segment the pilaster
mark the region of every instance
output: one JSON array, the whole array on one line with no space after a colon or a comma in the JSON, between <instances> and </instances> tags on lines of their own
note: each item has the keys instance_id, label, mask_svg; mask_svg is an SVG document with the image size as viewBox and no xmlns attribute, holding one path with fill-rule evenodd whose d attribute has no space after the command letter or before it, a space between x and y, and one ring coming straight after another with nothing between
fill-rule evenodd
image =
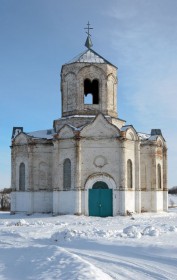
<instances>
[{"instance_id":1,"label":"pilaster","mask_svg":"<svg viewBox=\"0 0 177 280\"><path fill-rule=\"evenodd\" d=\"M75 182L75 190L76 192L75 197L76 195L75 204L75 214L81 214L81 141L79 136L76 136L76 141L75 139L76 147L76 165Z\"/></svg>"},{"instance_id":2,"label":"pilaster","mask_svg":"<svg viewBox=\"0 0 177 280\"><path fill-rule=\"evenodd\" d=\"M54 141L53 152L53 163L52 178L53 176L52 184L53 190L59 190L59 141L58 139Z\"/></svg>"},{"instance_id":3,"label":"pilaster","mask_svg":"<svg viewBox=\"0 0 177 280\"><path fill-rule=\"evenodd\" d=\"M126 147L126 143L123 139L121 143L120 158L120 165L119 172L120 184L119 188L123 190L126 188L126 177L125 179L126 173L126 168L125 166L126 162L125 151Z\"/></svg>"},{"instance_id":4,"label":"pilaster","mask_svg":"<svg viewBox=\"0 0 177 280\"><path fill-rule=\"evenodd\" d=\"M26 174L26 190L28 190L33 191L34 189L33 171L33 149L32 145L29 145L28 148L28 169L25 171L29 173Z\"/></svg>"},{"instance_id":5,"label":"pilaster","mask_svg":"<svg viewBox=\"0 0 177 280\"><path fill-rule=\"evenodd\" d=\"M138 213L142 212L141 211L141 196L140 179L141 177L139 176L141 175L140 172L141 172L140 165L140 143L141 142L137 141L135 143L135 164L134 168L135 180L135 211Z\"/></svg>"}]
</instances>

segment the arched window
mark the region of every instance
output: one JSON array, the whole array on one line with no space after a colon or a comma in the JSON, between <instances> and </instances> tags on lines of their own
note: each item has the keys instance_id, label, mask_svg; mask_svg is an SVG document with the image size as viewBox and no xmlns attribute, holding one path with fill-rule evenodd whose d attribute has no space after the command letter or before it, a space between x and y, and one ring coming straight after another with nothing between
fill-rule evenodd
<instances>
[{"instance_id":1,"label":"arched window","mask_svg":"<svg viewBox=\"0 0 177 280\"><path fill-rule=\"evenodd\" d=\"M21 163L19 167L19 190L21 191L25 191L25 164L23 163Z\"/></svg>"},{"instance_id":2,"label":"arched window","mask_svg":"<svg viewBox=\"0 0 177 280\"><path fill-rule=\"evenodd\" d=\"M157 166L157 179L158 185L158 189L161 189L162 187L161 182L162 184L161 179L161 166L159 163Z\"/></svg>"},{"instance_id":3,"label":"arched window","mask_svg":"<svg viewBox=\"0 0 177 280\"><path fill-rule=\"evenodd\" d=\"M132 161L129 159L127 162L127 186L128 188L132 188L133 187L133 183L132 176L133 178L132 173Z\"/></svg>"},{"instance_id":4,"label":"arched window","mask_svg":"<svg viewBox=\"0 0 177 280\"><path fill-rule=\"evenodd\" d=\"M71 163L70 159L65 159L63 165L63 189L66 190L71 189Z\"/></svg>"},{"instance_id":5,"label":"arched window","mask_svg":"<svg viewBox=\"0 0 177 280\"><path fill-rule=\"evenodd\" d=\"M94 183L92 187L92 189L109 189L107 184L105 182L101 181L98 181Z\"/></svg>"},{"instance_id":6,"label":"arched window","mask_svg":"<svg viewBox=\"0 0 177 280\"><path fill-rule=\"evenodd\" d=\"M90 79L85 79L84 82L84 104L99 104L99 84L98 80L94 79L92 82Z\"/></svg>"}]
</instances>

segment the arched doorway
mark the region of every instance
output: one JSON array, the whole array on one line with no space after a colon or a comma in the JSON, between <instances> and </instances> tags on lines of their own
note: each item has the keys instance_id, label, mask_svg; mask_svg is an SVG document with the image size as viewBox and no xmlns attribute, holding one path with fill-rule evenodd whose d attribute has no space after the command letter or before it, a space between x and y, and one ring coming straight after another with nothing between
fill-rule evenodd
<instances>
[{"instance_id":1,"label":"arched doorway","mask_svg":"<svg viewBox=\"0 0 177 280\"><path fill-rule=\"evenodd\" d=\"M98 181L93 184L92 189L89 189L89 216L97 216L102 217L113 216L112 189L109 189L107 184L105 182L101 181Z\"/></svg>"}]
</instances>

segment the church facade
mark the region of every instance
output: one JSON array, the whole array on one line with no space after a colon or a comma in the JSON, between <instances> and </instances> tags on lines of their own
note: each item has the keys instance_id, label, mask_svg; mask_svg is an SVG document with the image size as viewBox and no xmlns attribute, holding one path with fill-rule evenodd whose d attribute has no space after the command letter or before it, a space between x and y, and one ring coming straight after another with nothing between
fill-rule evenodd
<instances>
[{"instance_id":1,"label":"church facade","mask_svg":"<svg viewBox=\"0 0 177 280\"><path fill-rule=\"evenodd\" d=\"M117 68L88 46L86 50L68 63L63 65L61 71L61 85L62 117L53 121L53 129L25 133L22 127L13 127L11 151L12 161L12 180L11 213L24 212L29 214L37 212L43 213L88 215L105 217L106 216L125 215L131 212L150 212L167 211L168 207L167 198L167 146L160 129L152 129L150 134L138 133L132 125L126 125L124 120L118 118L117 107Z\"/></svg>"}]
</instances>

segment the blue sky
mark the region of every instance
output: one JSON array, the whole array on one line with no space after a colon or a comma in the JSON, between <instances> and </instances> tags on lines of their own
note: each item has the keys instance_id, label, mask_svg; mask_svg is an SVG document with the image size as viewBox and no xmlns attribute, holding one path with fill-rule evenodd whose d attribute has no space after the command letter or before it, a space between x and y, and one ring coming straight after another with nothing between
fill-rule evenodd
<instances>
[{"instance_id":1,"label":"blue sky","mask_svg":"<svg viewBox=\"0 0 177 280\"><path fill-rule=\"evenodd\" d=\"M53 120L61 116L60 75L61 66L85 49L84 45L86 37L84 28L89 20L94 29L92 33L93 49L108 60L118 67L118 111L119 117L126 120L128 124L132 124L138 132L150 133L151 128L161 128L168 146L169 187L177 185L177 81L177 0L171 0L76 0L67 0L63 1L55 0L0 0L0 116L0 188L10 187L10 150L12 126L23 126L26 132L50 128L52 127Z\"/></svg>"}]
</instances>

